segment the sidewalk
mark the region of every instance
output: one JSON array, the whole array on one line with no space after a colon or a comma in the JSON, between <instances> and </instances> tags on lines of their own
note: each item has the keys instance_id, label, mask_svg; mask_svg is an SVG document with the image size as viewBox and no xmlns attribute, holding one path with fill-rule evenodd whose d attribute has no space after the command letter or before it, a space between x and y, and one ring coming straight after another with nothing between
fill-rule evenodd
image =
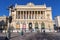
<instances>
[{"instance_id":1,"label":"sidewalk","mask_svg":"<svg viewBox=\"0 0 60 40\"><path fill-rule=\"evenodd\" d=\"M6 34L4 33L0 33L0 36L6 36Z\"/></svg>"}]
</instances>

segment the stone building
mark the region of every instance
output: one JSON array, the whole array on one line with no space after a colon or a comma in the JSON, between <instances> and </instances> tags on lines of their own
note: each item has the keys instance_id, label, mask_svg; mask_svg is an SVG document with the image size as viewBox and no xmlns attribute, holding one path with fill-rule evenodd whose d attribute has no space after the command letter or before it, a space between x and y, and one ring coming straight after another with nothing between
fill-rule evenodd
<instances>
[{"instance_id":1,"label":"stone building","mask_svg":"<svg viewBox=\"0 0 60 40\"><path fill-rule=\"evenodd\" d=\"M20 30L24 30L29 31L27 30L33 29L35 31L37 29L39 29L41 31L43 29L45 29L45 31L53 31L54 29L53 28L52 15L52 11L51 7L47 7L46 4L40 5L36 5L32 3L29 3L25 5L17 5L16 3L15 7L12 7L14 8L9 10L9 12L10 10L9 15L11 15L13 19L11 24L14 28L15 31ZM12 10L14 11L11 11Z\"/></svg>"},{"instance_id":2,"label":"stone building","mask_svg":"<svg viewBox=\"0 0 60 40\"><path fill-rule=\"evenodd\" d=\"M56 16L55 19L55 23L57 27L60 27L60 16Z\"/></svg>"},{"instance_id":3,"label":"stone building","mask_svg":"<svg viewBox=\"0 0 60 40\"><path fill-rule=\"evenodd\" d=\"M6 16L0 16L0 21L4 20L5 23L6 21Z\"/></svg>"}]
</instances>

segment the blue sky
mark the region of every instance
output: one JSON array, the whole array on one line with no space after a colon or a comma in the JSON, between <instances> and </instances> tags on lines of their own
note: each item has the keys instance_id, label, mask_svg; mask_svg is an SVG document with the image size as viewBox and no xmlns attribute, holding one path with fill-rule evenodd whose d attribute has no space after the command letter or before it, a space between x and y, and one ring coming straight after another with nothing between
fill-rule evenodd
<instances>
[{"instance_id":1,"label":"blue sky","mask_svg":"<svg viewBox=\"0 0 60 40\"><path fill-rule=\"evenodd\" d=\"M9 5L13 4L14 6L17 2L17 4L21 4L24 5L30 2L34 3L36 5L41 5L45 3L46 5L52 7L52 17L54 18L56 16L60 16L60 0L0 0L0 16L6 15L7 17L9 15L9 11L6 9L10 6Z\"/></svg>"}]
</instances>

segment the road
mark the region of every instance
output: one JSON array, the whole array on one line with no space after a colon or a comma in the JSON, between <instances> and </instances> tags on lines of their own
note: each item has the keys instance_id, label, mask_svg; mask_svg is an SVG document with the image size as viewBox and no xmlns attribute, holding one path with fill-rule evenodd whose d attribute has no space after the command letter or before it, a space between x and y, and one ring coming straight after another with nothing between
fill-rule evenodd
<instances>
[{"instance_id":1,"label":"road","mask_svg":"<svg viewBox=\"0 0 60 40\"><path fill-rule=\"evenodd\" d=\"M6 34L4 33L0 33L0 40L5 40L6 36Z\"/></svg>"},{"instance_id":2,"label":"road","mask_svg":"<svg viewBox=\"0 0 60 40\"><path fill-rule=\"evenodd\" d=\"M37 33L31 32L33 33L25 33L23 36L19 35L11 38L11 40L58 40L56 39L60 40L60 33L44 33L46 34L42 33Z\"/></svg>"},{"instance_id":3,"label":"road","mask_svg":"<svg viewBox=\"0 0 60 40\"><path fill-rule=\"evenodd\" d=\"M41 33L37 32L39 33L35 32L32 32L28 33L24 33L23 37L20 33L11 33L11 39L9 40L60 40L60 33L47 33L43 34L45 33ZM5 35L6 37L5 33L4 35L0 33L0 40L5 40Z\"/></svg>"}]
</instances>

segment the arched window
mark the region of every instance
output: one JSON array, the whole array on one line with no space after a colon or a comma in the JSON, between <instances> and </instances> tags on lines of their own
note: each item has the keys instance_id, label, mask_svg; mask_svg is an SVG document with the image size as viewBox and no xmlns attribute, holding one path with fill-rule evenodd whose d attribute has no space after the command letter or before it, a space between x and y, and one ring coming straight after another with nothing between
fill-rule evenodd
<instances>
[{"instance_id":1,"label":"arched window","mask_svg":"<svg viewBox=\"0 0 60 40\"><path fill-rule=\"evenodd\" d=\"M35 29L38 29L38 23L36 21L35 25Z\"/></svg>"},{"instance_id":2,"label":"arched window","mask_svg":"<svg viewBox=\"0 0 60 40\"><path fill-rule=\"evenodd\" d=\"M45 25L43 21L41 24L41 29L45 29Z\"/></svg>"},{"instance_id":3,"label":"arched window","mask_svg":"<svg viewBox=\"0 0 60 40\"><path fill-rule=\"evenodd\" d=\"M29 23L29 29L32 29L32 23Z\"/></svg>"}]
</instances>

